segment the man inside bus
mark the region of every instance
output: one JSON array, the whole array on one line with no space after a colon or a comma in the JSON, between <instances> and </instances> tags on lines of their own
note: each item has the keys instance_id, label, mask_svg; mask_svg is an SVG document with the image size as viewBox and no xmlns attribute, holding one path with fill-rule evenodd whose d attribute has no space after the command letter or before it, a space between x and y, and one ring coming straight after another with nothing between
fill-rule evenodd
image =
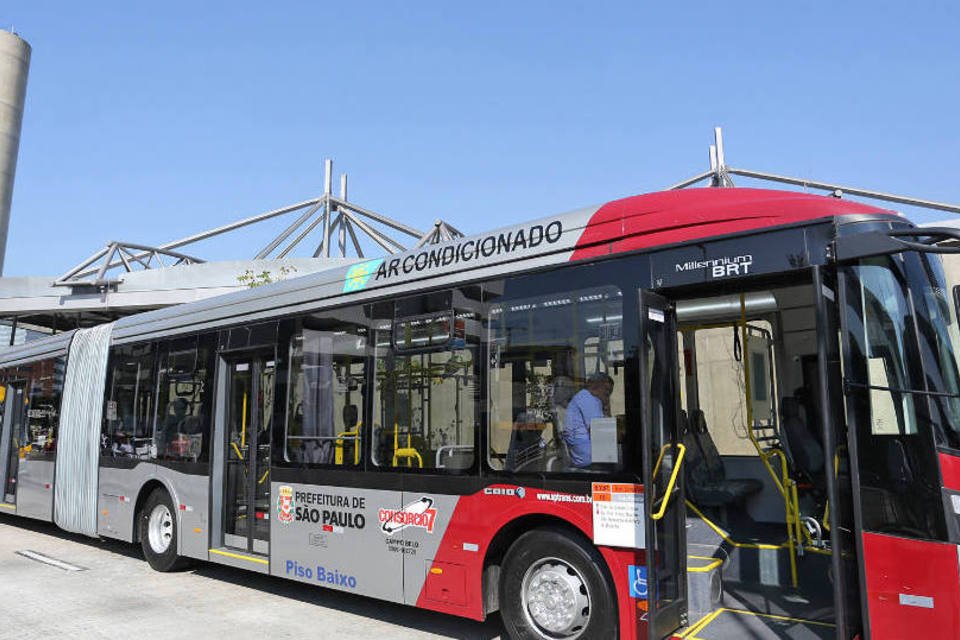
<instances>
[{"instance_id":1,"label":"man inside bus","mask_svg":"<svg viewBox=\"0 0 960 640\"><path fill-rule=\"evenodd\" d=\"M592 420L609 416L609 401L614 385L612 378L605 373L597 372L588 377L586 387L575 394L568 404L564 418L563 440L567 445L572 465L577 468L586 468L592 464L591 427Z\"/></svg>"}]
</instances>

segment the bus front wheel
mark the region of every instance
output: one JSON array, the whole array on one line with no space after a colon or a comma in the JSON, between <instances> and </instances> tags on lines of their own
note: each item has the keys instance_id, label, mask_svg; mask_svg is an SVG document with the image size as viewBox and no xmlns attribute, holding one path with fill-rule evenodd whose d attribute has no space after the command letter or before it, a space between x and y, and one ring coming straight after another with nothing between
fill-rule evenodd
<instances>
[{"instance_id":1,"label":"bus front wheel","mask_svg":"<svg viewBox=\"0 0 960 640\"><path fill-rule=\"evenodd\" d=\"M139 536L145 559L155 571L168 572L179 570L187 566L187 560L177 554L178 547L176 513L171 499L167 491L157 488L149 495L138 516Z\"/></svg>"},{"instance_id":2,"label":"bus front wheel","mask_svg":"<svg viewBox=\"0 0 960 640\"><path fill-rule=\"evenodd\" d=\"M501 613L509 636L517 640L603 640L617 638L617 607L612 588L603 570L604 561L596 549L557 529L537 529L521 535L512 545L504 558L499 587Z\"/></svg>"}]
</instances>

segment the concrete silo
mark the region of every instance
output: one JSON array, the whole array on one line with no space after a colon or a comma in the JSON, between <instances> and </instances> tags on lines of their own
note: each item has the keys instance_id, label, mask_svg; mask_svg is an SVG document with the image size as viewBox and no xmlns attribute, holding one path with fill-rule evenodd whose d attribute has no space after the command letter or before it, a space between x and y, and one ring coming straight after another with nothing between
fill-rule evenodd
<instances>
[{"instance_id":1,"label":"concrete silo","mask_svg":"<svg viewBox=\"0 0 960 640\"><path fill-rule=\"evenodd\" d=\"M7 239L15 173L17 161L31 49L30 45L14 33L0 30L0 275L2 275Z\"/></svg>"}]
</instances>

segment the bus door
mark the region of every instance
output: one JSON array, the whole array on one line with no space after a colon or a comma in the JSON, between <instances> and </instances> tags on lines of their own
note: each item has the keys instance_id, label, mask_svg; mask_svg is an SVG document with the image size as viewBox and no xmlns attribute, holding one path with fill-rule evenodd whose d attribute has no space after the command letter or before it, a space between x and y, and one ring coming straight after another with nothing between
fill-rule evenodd
<instances>
[{"instance_id":1,"label":"bus door","mask_svg":"<svg viewBox=\"0 0 960 640\"><path fill-rule=\"evenodd\" d=\"M837 257L844 261L839 270L840 313L843 339L843 380L857 545L859 553L864 637L873 640L904 637L953 638L960 627L960 569L956 547L960 535L951 531L947 517L954 518L952 502L945 499L941 469L943 442L958 441L954 433L960 423L960 386L951 335L956 332L956 313L945 284L938 257L929 254L933 247L910 242L918 251L905 251L896 246L901 235L919 236L919 230L887 230L839 239ZM936 236L936 228L922 231Z\"/></svg>"},{"instance_id":2,"label":"bus door","mask_svg":"<svg viewBox=\"0 0 960 640\"><path fill-rule=\"evenodd\" d=\"M19 466L21 434L26 416L26 411L24 389L22 385L11 384L0 389L4 399L0 403L2 407L2 429L0 429L0 480L3 484L0 502L12 505L16 503L16 491Z\"/></svg>"},{"instance_id":3,"label":"bus door","mask_svg":"<svg viewBox=\"0 0 960 640\"><path fill-rule=\"evenodd\" d=\"M819 413L825 465L826 506L821 520L831 552L831 580L833 584L834 616L837 638L853 638L862 626L860 602L858 547L854 514L851 464L848 443L847 423L843 416L844 404L842 379L839 304L838 277L835 269L815 266L813 270L813 284L815 292L816 334L817 345L816 384L811 387Z\"/></svg>"},{"instance_id":4,"label":"bus door","mask_svg":"<svg viewBox=\"0 0 960 640\"><path fill-rule=\"evenodd\" d=\"M639 296L641 337L640 344L640 373L644 452L643 458L646 513L646 588L649 639L667 638L674 631L687 623L685 515L682 463L685 453L677 421L678 387L678 372L675 310L667 300L642 289Z\"/></svg>"},{"instance_id":5,"label":"bus door","mask_svg":"<svg viewBox=\"0 0 960 640\"><path fill-rule=\"evenodd\" d=\"M232 354L225 361L226 369L225 438L223 454L223 546L263 555L269 554L270 508L270 462L272 419L274 411L275 354L271 351L237 355Z\"/></svg>"}]
</instances>

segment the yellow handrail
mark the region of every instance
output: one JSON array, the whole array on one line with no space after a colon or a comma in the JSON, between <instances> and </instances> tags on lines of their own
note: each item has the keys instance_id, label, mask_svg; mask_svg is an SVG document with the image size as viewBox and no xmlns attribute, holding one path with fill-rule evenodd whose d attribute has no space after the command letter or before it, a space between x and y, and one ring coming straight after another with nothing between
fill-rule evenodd
<instances>
[{"instance_id":1,"label":"yellow handrail","mask_svg":"<svg viewBox=\"0 0 960 640\"><path fill-rule=\"evenodd\" d=\"M741 352L742 356L747 420L746 424L748 436L758 453L784 500L786 525L790 550L791 583L795 589L798 584L798 576L796 556L798 546L802 548L799 513L799 505L796 484L790 476L785 452L774 446L765 452L757 439L753 427L754 420L752 398L749 341L745 293L740 293L740 313ZM770 462L771 458L780 457L781 467L779 479Z\"/></svg>"},{"instance_id":2,"label":"yellow handrail","mask_svg":"<svg viewBox=\"0 0 960 640\"><path fill-rule=\"evenodd\" d=\"M247 418L247 394L244 390L242 401L242 410L241 423L242 427L241 434L241 446L245 447L246 436Z\"/></svg>"},{"instance_id":3,"label":"yellow handrail","mask_svg":"<svg viewBox=\"0 0 960 640\"><path fill-rule=\"evenodd\" d=\"M663 518L666 512L670 499L686 450L685 445L677 443L676 446L679 452L676 463L671 474L662 503L658 512L650 515L653 520L659 520ZM660 457L663 458L663 450ZM657 465L659 468L659 460Z\"/></svg>"},{"instance_id":4,"label":"yellow handrail","mask_svg":"<svg viewBox=\"0 0 960 640\"><path fill-rule=\"evenodd\" d=\"M668 447L672 446L673 443L667 443L661 447L660 453L654 467L654 469L651 477L656 477L657 475L666 451Z\"/></svg>"},{"instance_id":5,"label":"yellow handrail","mask_svg":"<svg viewBox=\"0 0 960 640\"><path fill-rule=\"evenodd\" d=\"M416 459L418 468L423 468L423 459L419 452L414 448L400 448L395 451L392 466L397 467L401 457L407 459L409 465L410 460Z\"/></svg>"},{"instance_id":6,"label":"yellow handrail","mask_svg":"<svg viewBox=\"0 0 960 640\"><path fill-rule=\"evenodd\" d=\"M411 460L416 459L419 468L423 468L423 459L417 449L412 447L412 434L408 430L407 447L399 448L399 426L395 423L394 444L394 453L392 461L392 466L397 467L401 458L406 458L409 467Z\"/></svg>"},{"instance_id":7,"label":"yellow handrail","mask_svg":"<svg viewBox=\"0 0 960 640\"><path fill-rule=\"evenodd\" d=\"M337 439L335 442L335 465L343 465L343 451L345 439L349 438L354 441L354 465L359 465L360 451L359 433L363 421L359 421L352 430L343 431L337 434Z\"/></svg>"}]
</instances>

